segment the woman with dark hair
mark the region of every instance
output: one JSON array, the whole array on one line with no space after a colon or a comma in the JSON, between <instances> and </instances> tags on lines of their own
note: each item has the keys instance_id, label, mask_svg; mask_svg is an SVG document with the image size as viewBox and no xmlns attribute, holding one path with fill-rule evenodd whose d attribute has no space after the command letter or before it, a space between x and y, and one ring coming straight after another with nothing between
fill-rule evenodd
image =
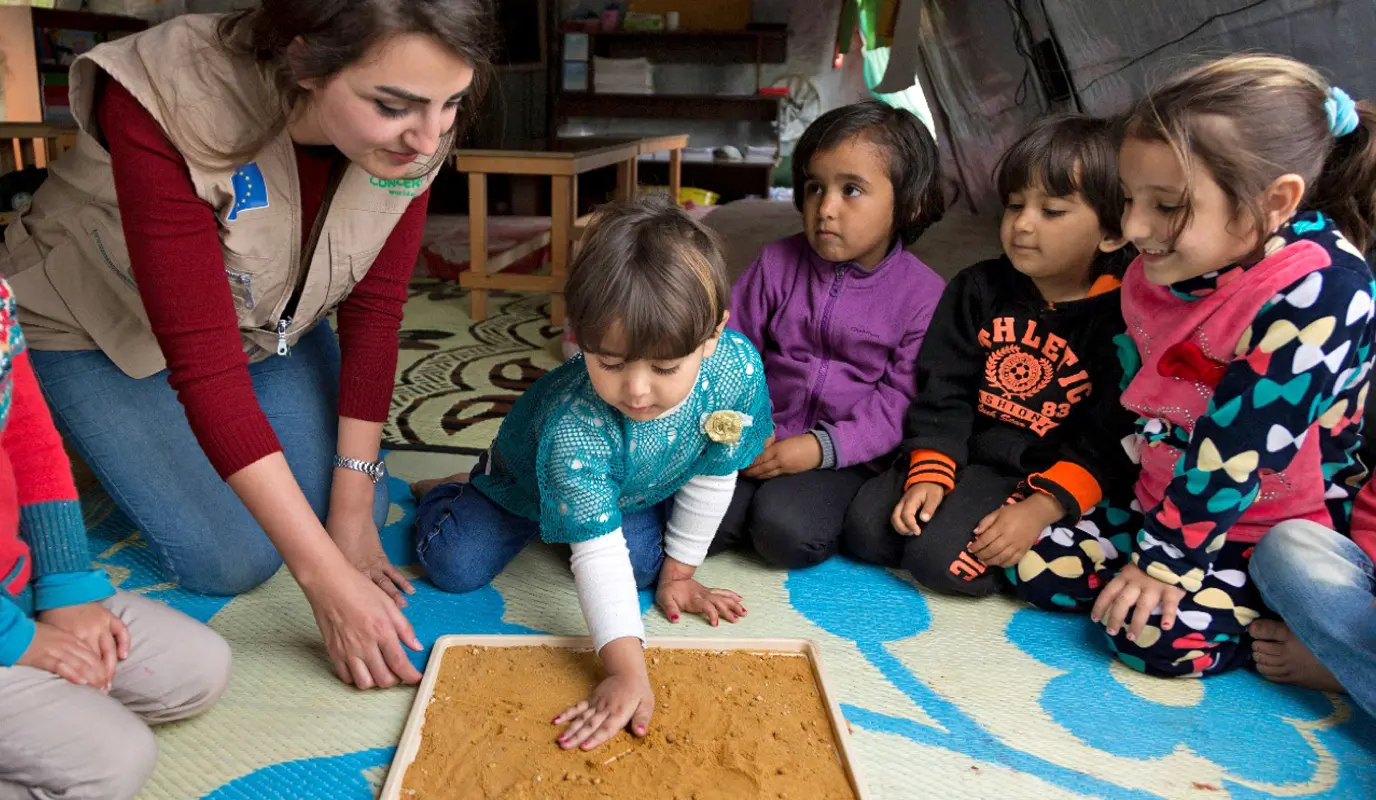
<instances>
[{"instance_id":1,"label":"woman with dark hair","mask_svg":"<svg viewBox=\"0 0 1376 800\"><path fill-rule=\"evenodd\" d=\"M190 590L228 596L253 589L286 563L310 602L339 678L362 689L420 680L402 646L421 647L400 609L412 587L385 557L378 535L389 505L378 449L393 387L399 323L424 221L429 183L488 77L493 50L492 11L487 0L262 0L256 8L226 16L186 16L92 50L71 67L71 103L81 134L34 197L33 209L7 230L0 265L16 290L38 377L62 432L146 538L167 578ZM338 338L324 319L337 311Z\"/></svg>"}]
</instances>

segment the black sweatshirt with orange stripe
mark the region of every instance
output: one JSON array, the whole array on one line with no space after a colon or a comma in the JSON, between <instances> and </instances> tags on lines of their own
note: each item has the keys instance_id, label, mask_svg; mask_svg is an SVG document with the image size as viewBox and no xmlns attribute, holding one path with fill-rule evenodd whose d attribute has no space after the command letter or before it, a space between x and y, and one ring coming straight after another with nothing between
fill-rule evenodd
<instances>
[{"instance_id":1,"label":"black sweatshirt with orange stripe","mask_svg":"<svg viewBox=\"0 0 1376 800\"><path fill-rule=\"evenodd\" d=\"M1131 485L1133 472L1120 441L1133 430L1133 416L1119 405L1121 372L1114 336L1125 332L1117 280L1107 276L1098 279L1085 300L1048 304L1030 280L1003 257L974 265L958 274L944 290L917 362L917 398L905 415L904 455L897 467L909 471L905 486L931 481L952 490L964 465L975 463L1024 480L1024 491L1042 491L1058 499L1073 522L1106 495L1115 496Z\"/></svg>"}]
</instances>

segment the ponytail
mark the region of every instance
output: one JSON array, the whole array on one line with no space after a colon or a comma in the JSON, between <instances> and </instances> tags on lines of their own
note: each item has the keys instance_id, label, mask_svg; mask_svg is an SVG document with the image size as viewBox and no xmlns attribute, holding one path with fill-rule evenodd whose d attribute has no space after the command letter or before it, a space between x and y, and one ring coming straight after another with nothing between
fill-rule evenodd
<instances>
[{"instance_id":1,"label":"ponytail","mask_svg":"<svg viewBox=\"0 0 1376 800\"><path fill-rule=\"evenodd\" d=\"M1312 191L1310 205L1331 218L1339 230L1363 253L1376 246L1376 105L1362 100L1355 104L1356 125L1354 130L1338 137L1334 147L1324 163L1322 171Z\"/></svg>"}]
</instances>

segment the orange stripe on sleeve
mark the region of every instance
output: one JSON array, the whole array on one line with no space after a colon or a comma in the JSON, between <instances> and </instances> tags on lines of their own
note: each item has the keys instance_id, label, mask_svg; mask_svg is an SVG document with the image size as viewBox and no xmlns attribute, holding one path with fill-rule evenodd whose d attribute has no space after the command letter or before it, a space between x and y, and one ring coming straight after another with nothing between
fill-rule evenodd
<instances>
[{"instance_id":1,"label":"orange stripe on sleeve","mask_svg":"<svg viewBox=\"0 0 1376 800\"><path fill-rule=\"evenodd\" d=\"M943 486L948 492L954 488L955 478L955 461L948 456L938 451L927 449L918 449L911 453L908 472L904 487L905 491L917 483L924 482L936 483Z\"/></svg>"},{"instance_id":2,"label":"orange stripe on sleeve","mask_svg":"<svg viewBox=\"0 0 1376 800\"><path fill-rule=\"evenodd\" d=\"M1078 517L1096 505L1102 498L1102 490L1096 479L1086 470L1078 464L1067 461L1059 461L1046 470L1029 477L1028 484L1038 491L1057 497L1056 487L1060 489L1072 498L1080 508L1065 510L1074 517ZM1062 497L1056 499L1064 501Z\"/></svg>"}]
</instances>

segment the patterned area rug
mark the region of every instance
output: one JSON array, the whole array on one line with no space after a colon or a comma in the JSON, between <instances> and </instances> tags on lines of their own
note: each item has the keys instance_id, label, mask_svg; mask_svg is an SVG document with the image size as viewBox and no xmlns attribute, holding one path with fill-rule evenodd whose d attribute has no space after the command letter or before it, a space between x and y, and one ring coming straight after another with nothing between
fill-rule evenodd
<instances>
[{"instance_id":1,"label":"patterned area rug","mask_svg":"<svg viewBox=\"0 0 1376 800\"><path fill-rule=\"evenodd\" d=\"M923 595L901 575L839 559L807 571L780 572L730 553L710 560L699 573L707 584L734 588L744 594L752 614L739 625L711 629L695 618L672 626L641 596L651 636L804 637L817 641L853 732L860 768L874 798L1268 798L1376 798L1376 724L1339 697L1269 684L1243 671L1204 681L1166 681L1135 674L1109 658L1102 635L1084 618L1038 612L999 598L973 601ZM415 693L410 688L361 693L341 685L329 670L308 605L285 570L260 589L233 600L199 597L161 581L141 537L107 499L96 495L85 502L97 558L122 588L152 596L207 622L229 640L235 653L235 675L221 703L204 717L158 729L160 761L143 799L366 800L378 791ZM407 613L423 643L448 633L585 633L571 578L554 550L536 546L525 552L488 588L463 596L443 594L423 582ZM395 561L406 562L413 508L403 479L419 478L407 452L389 455L394 503L383 541ZM428 653L412 656L421 667Z\"/></svg>"},{"instance_id":2,"label":"patterned area rug","mask_svg":"<svg viewBox=\"0 0 1376 800\"><path fill-rule=\"evenodd\" d=\"M500 421L515 400L533 381L560 363L558 332L549 328L547 294L489 295L489 319L477 324L470 320L467 293L451 282L419 278L412 283L401 332L400 361L391 417L384 429L384 445L394 450L414 450L476 456L492 441Z\"/></svg>"}]
</instances>

